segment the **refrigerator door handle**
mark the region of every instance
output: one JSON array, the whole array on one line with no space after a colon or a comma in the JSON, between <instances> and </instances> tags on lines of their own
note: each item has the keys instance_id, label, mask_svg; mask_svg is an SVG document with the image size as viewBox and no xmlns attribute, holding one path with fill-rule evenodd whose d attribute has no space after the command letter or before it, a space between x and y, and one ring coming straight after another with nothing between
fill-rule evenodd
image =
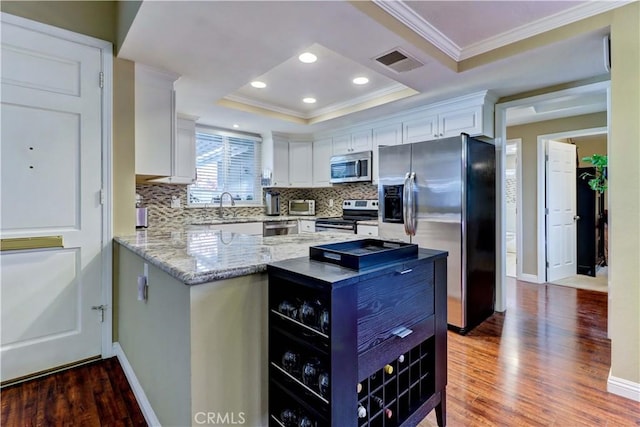
<instances>
[{"instance_id":1,"label":"refrigerator door handle","mask_svg":"<svg viewBox=\"0 0 640 427\"><path fill-rule=\"evenodd\" d=\"M411 236L415 236L416 232L416 217L415 194L415 172L412 172L409 177L409 196L408 200L409 208L409 225L408 229Z\"/></svg>"},{"instance_id":2,"label":"refrigerator door handle","mask_svg":"<svg viewBox=\"0 0 640 427\"><path fill-rule=\"evenodd\" d=\"M405 176L403 188L403 198L402 202L403 202L402 206L403 214L403 222L404 230L406 235L410 235L409 214L409 184L410 174L408 171Z\"/></svg>"}]
</instances>

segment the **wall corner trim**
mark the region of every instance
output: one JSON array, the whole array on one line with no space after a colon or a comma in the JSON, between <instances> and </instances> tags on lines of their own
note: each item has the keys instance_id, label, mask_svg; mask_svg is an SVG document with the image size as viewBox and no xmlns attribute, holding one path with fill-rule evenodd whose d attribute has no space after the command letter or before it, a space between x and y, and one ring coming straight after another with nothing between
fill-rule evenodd
<instances>
[{"instance_id":1,"label":"wall corner trim","mask_svg":"<svg viewBox=\"0 0 640 427\"><path fill-rule=\"evenodd\" d=\"M126 356L123 349L117 341L113 345L113 352L118 359L122 367L126 377L130 385L147 423L149 426L160 427L161 425L153 409Z\"/></svg>"},{"instance_id":2,"label":"wall corner trim","mask_svg":"<svg viewBox=\"0 0 640 427\"><path fill-rule=\"evenodd\" d=\"M609 370L609 375L607 381L607 392L618 395L635 401L640 402L640 383L636 383L628 380L612 376Z\"/></svg>"}]
</instances>

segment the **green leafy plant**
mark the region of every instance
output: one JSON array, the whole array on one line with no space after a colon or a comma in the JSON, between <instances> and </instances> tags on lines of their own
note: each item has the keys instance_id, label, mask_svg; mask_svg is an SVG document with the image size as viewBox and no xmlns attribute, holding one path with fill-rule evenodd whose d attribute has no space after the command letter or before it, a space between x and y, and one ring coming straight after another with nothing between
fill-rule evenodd
<instances>
[{"instance_id":1,"label":"green leafy plant","mask_svg":"<svg viewBox=\"0 0 640 427\"><path fill-rule=\"evenodd\" d=\"M603 155L593 154L592 156L584 157L583 156L582 161L590 163L595 167L595 174L586 172L580 175L580 178L584 179L588 179L588 183L591 189L597 192L602 193L607 190L607 175L606 170L608 162L608 155Z\"/></svg>"}]
</instances>

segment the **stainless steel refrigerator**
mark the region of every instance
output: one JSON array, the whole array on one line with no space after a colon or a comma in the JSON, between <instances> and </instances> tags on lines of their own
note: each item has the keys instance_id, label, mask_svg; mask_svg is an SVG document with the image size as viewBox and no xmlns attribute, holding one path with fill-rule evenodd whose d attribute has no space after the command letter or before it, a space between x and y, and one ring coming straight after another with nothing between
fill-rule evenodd
<instances>
[{"instance_id":1,"label":"stainless steel refrigerator","mask_svg":"<svg viewBox=\"0 0 640 427\"><path fill-rule=\"evenodd\" d=\"M449 328L464 334L493 314L495 305L496 258L495 253L495 145L462 134L461 136L417 143L379 147L379 236L386 238L393 238L415 243L422 247L448 251L447 268L448 303L447 310Z\"/></svg>"}]
</instances>

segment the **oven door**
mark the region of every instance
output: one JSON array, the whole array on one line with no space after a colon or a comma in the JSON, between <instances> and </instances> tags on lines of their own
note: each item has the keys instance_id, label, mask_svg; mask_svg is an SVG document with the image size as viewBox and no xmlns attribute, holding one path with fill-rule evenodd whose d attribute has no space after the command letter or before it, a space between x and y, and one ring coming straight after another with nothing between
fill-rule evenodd
<instances>
[{"instance_id":1,"label":"oven door","mask_svg":"<svg viewBox=\"0 0 640 427\"><path fill-rule=\"evenodd\" d=\"M353 225L337 224L318 223L316 220L315 231L318 232L333 232L342 233L355 234L355 229Z\"/></svg>"}]
</instances>

